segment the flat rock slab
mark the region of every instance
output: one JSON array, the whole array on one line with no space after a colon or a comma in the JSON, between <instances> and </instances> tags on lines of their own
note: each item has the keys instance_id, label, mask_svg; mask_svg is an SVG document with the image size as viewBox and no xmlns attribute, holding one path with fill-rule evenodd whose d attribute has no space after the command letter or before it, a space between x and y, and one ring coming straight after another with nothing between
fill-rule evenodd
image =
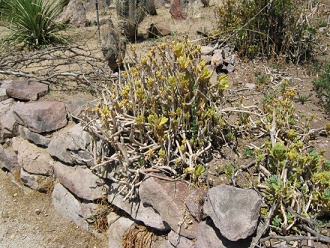
<instances>
[{"instance_id":1,"label":"flat rock slab","mask_svg":"<svg viewBox=\"0 0 330 248\"><path fill-rule=\"evenodd\" d=\"M254 233L257 227L259 215L260 215L261 197L254 190L246 189L242 189L227 185L219 185L208 190L208 197L204 205L204 211L212 220L223 236L229 240L234 241L247 238Z\"/></svg>"},{"instance_id":2,"label":"flat rock slab","mask_svg":"<svg viewBox=\"0 0 330 248\"><path fill-rule=\"evenodd\" d=\"M84 168L80 166L76 166L74 167L65 165L59 162L55 162L54 167L54 173L57 179L72 193L80 198L85 200L92 201L102 198L103 194L102 186L104 182L94 174L93 174L91 170Z\"/></svg>"},{"instance_id":3,"label":"flat rock slab","mask_svg":"<svg viewBox=\"0 0 330 248\"><path fill-rule=\"evenodd\" d=\"M15 104L12 108L16 121L20 124L28 128L31 132L41 133L53 131L57 130L65 126L67 123L65 104L62 102L51 101L53 102L45 102L23 103L19 103Z\"/></svg>"},{"instance_id":4,"label":"flat rock slab","mask_svg":"<svg viewBox=\"0 0 330 248\"><path fill-rule=\"evenodd\" d=\"M1 88L5 88L6 90L6 94L10 97L21 100L37 100L42 96L43 96L47 94L49 89L48 85L37 82L25 80L21 81L11 80L6 80L2 82Z\"/></svg>"}]
</instances>

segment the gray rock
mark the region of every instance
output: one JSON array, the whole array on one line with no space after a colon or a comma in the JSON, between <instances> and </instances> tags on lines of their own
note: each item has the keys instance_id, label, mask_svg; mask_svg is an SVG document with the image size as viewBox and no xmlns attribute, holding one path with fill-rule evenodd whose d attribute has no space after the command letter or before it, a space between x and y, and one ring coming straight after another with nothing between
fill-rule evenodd
<instances>
[{"instance_id":1,"label":"gray rock","mask_svg":"<svg viewBox=\"0 0 330 248\"><path fill-rule=\"evenodd\" d=\"M18 103L14 105L12 109L14 113L16 121L20 124L27 127L31 131L38 133L48 132L57 130L63 127L67 124L66 112L64 103L55 101L53 102L45 102L23 103Z\"/></svg>"},{"instance_id":2,"label":"gray rock","mask_svg":"<svg viewBox=\"0 0 330 248\"><path fill-rule=\"evenodd\" d=\"M122 216L117 215L115 212L110 212L107 216L107 220L108 226L110 226Z\"/></svg>"},{"instance_id":3,"label":"gray rock","mask_svg":"<svg viewBox=\"0 0 330 248\"><path fill-rule=\"evenodd\" d=\"M122 248L123 247L122 242L122 238L126 230L131 227L134 223L133 221L129 219L124 217L120 217L113 223L109 227L107 233L107 235L109 239L109 248L114 248L114 247L118 248Z\"/></svg>"},{"instance_id":4,"label":"gray rock","mask_svg":"<svg viewBox=\"0 0 330 248\"><path fill-rule=\"evenodd\" d=\"M16 102L12 98L2 101L0 101L0 143L2 143L4 142L6 138L9 138L15 135L13 133L16 127L15 124L16 121L12 119L13 115L13 114L11 110L12 105Z\"/></svg>"},{"instance_id":5,"label":"gray rock","mask_svg":"<svg viewBox=\"0 0 330 248\"><path fill-rule=\"evenodd\" d=\"M179 248L194 248L195 246L194 242L191 240L179 235L173 231L171 231L168 235L168 240L174 247Z\"/></svg>"},{"instance_id":6,"label":"gray rock","mask_svg":"<svg viewBox=\"0 0 330 248\"><path fill-rule=\"evenodd\" d=\"M6 80L2 83L1 87L6 89L6 94L10 97L21 100L37 100L42 96L46 95L48 92L49 88L47 84L44 84L37 82L25 80L21 81L11 80Z\"/></svg>"},{"instance_id":7,"label":"gray rock","mask_svg":"<svg viewBox=\"0 0 330 248\"><path fill-rule=\"evenodd\" d=\"M57 183L54 188L51 198L52 198L52 202L56 210L63 216L69 219L70 219L76 224L86 229L88 229L88 224L84 219L82 212L81 205L80 201L75 198L64 186L59 183Z\"/></svg>"},{"instance_id":8,"label":"gray rock","mask_svg":"<svg viewBox=\"0 0 330 248\"><path fill-rule=\"evenodd\" d=\"M221 50L217 50L219 49L215 50L213 55L211 59L211 65L215 67L215 68L223 64L223 58L224 60L223 51Z\"/></svg>"},{"instance_id":9,"label":"gray rock","mask_svg":"<svg viewBox=\"0 0 330 248\"><path fill-rule=\"evenodd\" d=\"M0 144L0 168L2 169L4 168L13 173L16 169L20 169L20 165L18 163L18 159L16 154L12 147L8 147L7 145L4 146Z\"/></svg>"},{"instance_id":10,"label":"gray rock","mask_svg":"<svg viewBox=\"0 0 330 248\"><path fill-rule=\"evenodd\" d=\"M128 200L124 201L125 196L120 193L119 183L112 183L108 195L108 202L113 205L121 209L131 216L131 218L135 220L142 221L145 225L153 228L159 230L163 231L170 230L170 227L166 224L163 221L158 213L156 213L152 207L145 206L137 200L133 201Z\"/></svg>"},{"instance_id":11,"label":"gray rock","mask_svg":"<svg viewBox=\"0 0 330 248\"><path fill-rule=\"evenodd\" d=\"M40 146L47 147L51 140L51 139L37 133L31 131L27 128L22 126L19 126L19 133L21 137L35 144Z\"/></svg>"},{"instance_id":12,"label":"gray rock","mask_svg":"<svg viewBox=\"0 0 330 248\"><path fill-rule=\"evenodd\" d=\"M63 164L59 162L55 162L54 167L54 172L57 179L72 193L80 198L91 201L102 198L103 194L103 180L99 178L88 169L80 166L71 167Z\"/></svg>"},{"instance_id":13,"label":"gray rock","mask_svg":"<svg viewBox=\"0 0 330 248\"><path fill-rule=\"evenodd\" d=\"M53 179L49 177L40 175L37 175L31 174L27 172L22 168L20 172L20 177L25 186L29 187L40 192L46 193L51 187L53 183Z\"/></svg>"},{"instance_id":14,"label":"gray rock","mask_svg":"<svg viewBox=\"0 0 330 248\"><path fill-rule=\"evenodd\" d=\"M15 103L15 100L11 98L8 99L3 101L0 101L0 116L4 115L9 109L10 111L10 107Z\"/></svg>"},{"instance_id":15,"label":"gray rock","mask_svg":"<svg viewBox=\"0 0 330 248\"><path fill-rule=\"evenodd\" d=\"M12 139L12 144L13 150L17 152L18 162L23 169L29 173L34 174L49 176L53 175L53 167L54 161L47 152L46 150L42 149L31 143L21 137L16 137Z\"/></svg>"},{"instance_id":16,"label":"gray rock","mask_svg":"<svg viewBox=\"0 0 330 248\"><path fill-rule=\"evenodd\" d=\"M12 108L9 110L3 115L0 118L1 133L0 135L1 139L11 138L18 135L18 126L12 110Z\"/></svg>"},{"instance_id":17,"label":"gray rock","mask_svg":"<svg viewBox=\"0 0 330 248\"><path fill-rule=\"evenodd\" d=\"M198 228L196 240L195 244L195 248L206 248L204 247L211 248L247 248L251 242L251 239L242 240L236 241L231 241L222 236L218 228L215 227L213 223L210 219L206 219L208 220L199 223Z\"/></svg>"},{"instance_id":18,"label":"gray rock","mask_svg":"<svg viewBox=\"0 0 330 248\"><path fill-rule=\"evenodd\" d=\"M168 23L158 23L154 24L152 23L149 28L148 30L148 34L149 38L152 38L160 36L164 36L171 35L171 31L170 27Z\"/></svg>"},{"instance_id":19,"label":"gray rock","mask_svg":"<svg viewBox=\"0 0 330 248\"><path fill-rule=\"evenodd\" d=\"M208 192L208 197L204 205L204 211L213 221L215 225L220 231L223 236L229 240L234 241L247 238L254 233L257 227L260 212L261 198L254 190L245 189L241 189L226 185L221 185L210 189Z\"/></svg>"},{"instance_id":20,"label":"gray rock","mask_svg":"<svg viewBox=\"0 0 330 248\"><path fill-rule=\"evenodd\" d=\"M235 66L232 64L228 64L224 66L223 69L227 70L229 73L233 72L235 70Z\"/></svg>"},{"instance_id":21,"label":"gray rock","mask_svg":"<svg viewBox=\"0 0 330 248\"><path fill-rule=\"evenodd\" d=\"M8 99L8 95L6 93L6 89L4 88L0 88L0 101L3 101Z\"/></svg>"},{"instance_id":22,"label":"gray rock","mask_svg":"<svg viewBox=\"0 0 330 248\"><path fill-rule=\"evenodd\" d=\"M79 163L81 164L86 163L86 157L87 157L86 153L82 154L84 158L79 157L79 151L84 151L90 143L90 135L86 132L85 132L79 123L71 128L66 132L64 132L52 138L52 139L48 146L47 150L50 155L56 158L65 163L71 163L69 164ZM93 159L90 155L87 159L87 161Z\"/></svg>"},{"instance_id":23,"label":"gray rock","mask_svg":"<svg viewBox=\"0 0 330 248\"><path fill-rule=\"evenodd\" d=\"M216 227L215 229L208 225L206 221L204 221L200 223L199 222L197 235L195 245L196 248L227 248L223 243L221 240L221 235L218 229Z\"/></svg>"},{"instance_id":24,"label":"gray rock","mask_svg":"<svg viewBox=\"0 0 330 248\"><path fill-rule=\"evenodd\" d=\"M233 54L229 56L224 59L224 62L230 64L234 65L237 59L237 56L234 54Z\"/></svg>"},{"instance_id":25,"label":"gray rock","mask_svg":"<svg viewBox=\"0 0 330 248\"><path fill-rule=\"evenodd\" d=\"M155 211L160 214L161 218L165 222L170 226L173 231L178 232L179 230L179 234L183 236L191 239L195 238L196 234L197 223L189 213L186 209L184 203L186 199L191 193L191 191L185 183L180 181L174 182L150 177L142 182L139 189L139 194L141 201L144 205L152 206Z\"/></svg>"},{"instance_id":26,"label":"gray rock","mask_svg":"<svg viewBox=\"0 0 330 248\"><path fill-rule=\"evenodd\" d=\"M206 191L203 189L199 189L195 190L186 198L185 203L186 206L190 212L193 217L200 223L203 218L203 206L205 201L206 195Z\"/></svg>"},{"instance_id":27,"label":"gray rock","mask_svg":"<svg viewBox=\"0 0 330 248\"><path fill-rule=\"evenodd\" d=\"M214 49L214 47L206 46L201 46L201 54L204 55L209 55L213 53Z\"/></svg>"},{"instance_id":28,"label":"gray rock","mask_svg":"<svg viewBox=\"0 0 330 248\"><path fill-rule=\"evenodd\" d=\"M78 117L85 109L88 104L88 100L81 98L75 98L73 99L68 100L70 101L65 102L66 106L66 108L70 116L74 117Z\"/></svg>"}]
</instances>

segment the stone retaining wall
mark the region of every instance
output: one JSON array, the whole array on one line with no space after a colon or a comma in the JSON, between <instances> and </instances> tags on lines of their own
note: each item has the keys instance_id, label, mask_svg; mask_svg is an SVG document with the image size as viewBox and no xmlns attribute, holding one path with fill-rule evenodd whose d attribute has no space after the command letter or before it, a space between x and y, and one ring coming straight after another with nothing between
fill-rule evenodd
<instances>
[{"instance_id":1,"label":"stone retaining wall","mask_svg":"<svg viewBox=\"0 0 330 248\"><path fill-rule=\"evenodd\" d=\"M120 211L112 212L107 215L109 247L123 247L122 238L128 239L134 237L123 234L128 230L132 233L139 227L145 226L151 231L158 235L157 239L148 240L152 247L197 247L248 247L257 228L259 218L261 198L254 190L241 189L226 185L219 185L208 190L195 188L182 181L166 180L150 176L144 179L139 188L139 199L132 201L126 199L117 183L105 178L97 177L92 168L94 163L90 133L85 132L82 126L72 115L77 116L81 110L85 108L87 101L80 99L63 102L54 101L50 102L37 100L48 92L48 86L35 82L7 80L0 82L0 168L13 172L19 169L21 180L26 186L41 192L47 192L51 190L52 201L56 209L65 217L73 220L76 224L89 230L93 229L93 223L97 217L100 209L99 202L106 201Z\"/></svg>"}]
</instances>

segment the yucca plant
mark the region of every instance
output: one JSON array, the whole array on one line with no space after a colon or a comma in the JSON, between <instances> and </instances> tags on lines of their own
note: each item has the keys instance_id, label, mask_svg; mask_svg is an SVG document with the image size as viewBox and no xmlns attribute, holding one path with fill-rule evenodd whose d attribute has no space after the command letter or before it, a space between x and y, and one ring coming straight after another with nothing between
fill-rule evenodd
<instances>
[{"instance_id":1,"label":"yucca plant","mask_svg":"<svg viewBox=\"0 0 330 248\"><path fill-rule=\"evenodd\" d=\"M64 37L57 33L63 28L63 25L55 21L56 19L62 11L63 7L67 4L68 0L10 0L6 1L2 1L1 11L4 19L12 33L10 35L6 40L11 43L17 44L21 43L29 48L42 48L50 44L64 41Z\"/></svg>"}]
</instances>

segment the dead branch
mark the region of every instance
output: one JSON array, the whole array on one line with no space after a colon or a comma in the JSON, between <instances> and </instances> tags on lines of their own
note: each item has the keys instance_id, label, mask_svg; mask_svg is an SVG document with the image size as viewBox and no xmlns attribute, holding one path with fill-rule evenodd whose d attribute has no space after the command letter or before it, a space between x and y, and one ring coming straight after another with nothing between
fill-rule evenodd
<instances>
[{"instance_id":1,"label":"dead branch","mask_svg":"<svg viewBox=\"0 0 330 248\"><path fill-rule=\"evenodd\" d=\"M105 80L110 75L109 70L105 66L105 62L101 55L98 58L98 50L90 50L83 47L74 45L75 46L60 46L47 48L39 51L25 52L2 52L0 55L0 75L19 77L33 80L48 84L54 84L65 81L74 81L78 83L82 83L90 86L93 81Z\"/></svg>"}]
</instances>

